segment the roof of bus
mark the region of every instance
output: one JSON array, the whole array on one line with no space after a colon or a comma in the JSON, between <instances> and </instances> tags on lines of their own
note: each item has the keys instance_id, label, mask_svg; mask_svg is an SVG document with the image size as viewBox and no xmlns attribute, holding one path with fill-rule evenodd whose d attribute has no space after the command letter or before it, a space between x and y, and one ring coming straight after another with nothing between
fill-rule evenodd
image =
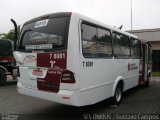
<instances>
[{"instance_id":1,"label":"roof of bus","mask_svg":"<svg viewBox=\"0 0 160 120\"><path fill-rule=\"evenodd\" d=\"M24 25L30 23L35 22L40 20L49 19L55 17L64 17L71 16L72 13L70 12L59 12L57 13L52 13L43 15L32 19L24 23Z\"/></svg>"},{"instance_id":2,"label":"roof of bus","mask_svg":"<svg viewBox=\"0 0 160 120\"><path fill-rule=\"evenodd\" d=\"M72 13L75 14L79 17L79 19L85 20L94 24L96 24L103 27L110 29L119 33L121 33L127 35L131 37L138 38L137 36L129 33L121 30L108 25L96 20L91 18L78 13Z\"/></svg>"},{"instance_id":3,"label":"roof of bus","mask_svg":"<svg viewBox=\"0 0 160 120\"><path fill-rule=\"evenodd\" d=\"M86 16L82 15L78 13L72 12L59 12L57 13L46 14L32 19L24 23L24 25L30 23L35 22L39 20L48 19L55 17L65 17L73 15L77 16L79 19L85 20L94 24L96 24L103 27L107 28L122 34L127 35L134 38L139 39L142 41L146 41L134 35L129 33L116 28L112 27L108 25L98 21Z\"/></svg>"}]
</instances>

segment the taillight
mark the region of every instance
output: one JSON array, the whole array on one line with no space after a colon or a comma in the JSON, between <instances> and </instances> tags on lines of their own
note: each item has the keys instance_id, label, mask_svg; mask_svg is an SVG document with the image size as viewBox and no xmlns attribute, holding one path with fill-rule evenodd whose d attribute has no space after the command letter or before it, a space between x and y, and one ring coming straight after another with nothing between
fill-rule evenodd
<instances>
[{"instance_id":1,"label":"taillight","mask_svg":"<svg viewBox=\"0 0 160 120\"><path fill-rule=\"evenodd\" d=\"M72 12L68 12L67 15L70 16L72 15Z\"/></svg>"},{"instance_id":2,"label":"taillight","mask_svg":"<svg viewBox=\"0 0 160 120\"><path fill-rule=\"evenodd\" d=\"M74 75L71 71L65 70L64 70L62 74L61 81L63 83L75 83L75 80Z\"/></svg>"},{"instance_id":3,"label":"taillight","mask_svg":"<svg viewBox=\"0 0 160 120\"><path fill-rule=\"evenodd\" d=\"M14 57L1 57L0 60L2 62L14 62L15 61Z\"/></svg>"}]
</instances>

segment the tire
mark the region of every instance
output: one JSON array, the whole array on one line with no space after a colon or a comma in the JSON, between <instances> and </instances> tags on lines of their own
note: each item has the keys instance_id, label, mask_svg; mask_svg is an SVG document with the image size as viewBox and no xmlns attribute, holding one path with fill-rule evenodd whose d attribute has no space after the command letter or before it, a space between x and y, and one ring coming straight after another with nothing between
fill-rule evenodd
<instances>
[{"instance_id":1,"label":"tire","mask_svg":"<svg viewBox=\"0 0 160 120\"><path fill-rule=\"evenodd\" d=\"M7 77L6 72L2 69L0 67L0 86L5 85Z\"/></svg>"},{"instance_id":2,"label":"tire","mask_svg":"<svg viewBox=\"0 0 160 120\"><path fill-rule=\"evenodd\" d=\"M117 87L116 88L115 93L112 99L112 104L117 105L119 105L121 102L122 98L123 88L122 84L118 83Z\"/></svg>"}]
</instances>

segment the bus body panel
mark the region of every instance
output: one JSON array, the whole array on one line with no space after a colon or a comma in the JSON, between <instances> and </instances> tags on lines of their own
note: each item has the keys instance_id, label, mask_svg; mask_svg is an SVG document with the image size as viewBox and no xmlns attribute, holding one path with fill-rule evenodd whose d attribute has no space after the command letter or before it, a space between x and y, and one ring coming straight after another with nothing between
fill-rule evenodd
<instances>
[{"instance_id":1,"label":"bus body panel","mask_svg":"<svg viewBox=\"0 0 160 120\"><path fill-rule=\"evenodd\" d=\"M82 104L80 104L78 99L79 93L77 91L61 90L57 93L47 92L31 89L30 89L26 87L20 82L17 83L18 91L21 95L22 94L30 96L39 98L47 100L52 101L63 104L75 106L82 106Z\"/></svg>"},{"instance_id":2,"label":"bus body panel","mask_svg":"<svg viewBox=\"0 0 160 120\"><path fill-rule=\"evenodd\" d=\"M62 89L66 89L70 90L79 89L79 63L78 65L79 61L79 41L78 30L77 32L78 28L78 20L77 20L78 18L76 14L74 15L73 13L70 20L69 32L68 39L67 55L67 67L66 69L73 72L74 73L75 81L77 81L73 84L69 84L61 83L60 88Z\"/></svg>"},{"instance_id":3,"label":"bus body panel","mask_svg":"<svg viewBox=\"0 0 160 120\"><path fill-rule=\"evenodd\" d=\"M120 31L100 23L96 21L86 17L78 14L72 13L70 20L68 35L67 48L66 50L49 52L40 53L36 52L37 53L32 53L18 52L16 61L20 71L20 75L17 85L19 93L31 96L48 100L64 104L76 106L82 106L94 104L107 98L114 96L115 90L117 85L119 81L123 80L123 91L127 90L133 87L138 85L140 78L140 59L134 59L130 58L124 59L117 59L113 56L110 58L85 58L83 54L82 46L81 25L82 21L87 21L105 27L111 31L116 31L127 35L132 37L137 38L136 36L126 33ZM64 83L60 80L62 80L63 72L66 70L71 71L75 79L75 83ZM53 55L58 53L62 53L67 57L62 60L57 60L53 59L54 61L54 66L56 61L58 66L53 69L49 66L51 65L49 59ZM56 88L53 90L46 90L38 86L38 82L44 81L51 82L55 83L54 84ZM54 74L54 71L59 72L59 75L55 75L46 77L51 68L51 74ZM27 57L26 61L22 60ZM52 80L56 79L54 82Z\"/></svg>"},{"instance_id":4,"label":"bus body panel","mask_svg":"<svg viewBox=\"0 0 160 120\"><path fill-rule=\"evenodd\" d=\"M116 81L120 76L124 82L124 91L138 85L139 75L139 59L114 59L114 57L112 58L101 59L97 58L84 58L82 51L82 46L81 33L79 33L80 35L80 50L81 48L80 57L80 76L80 90L82 94L83 98L85 98L84 102L85 101L89 101L87 102L91 104L98 102L96 101L101 101L114 95L114 92L117 84ZM82 21L88 21L92 23L94 23L95 22L90 19L88 19L81 17L82 18L78 18ZM128 70L128 64L131 64L132 66L132 70ZM93 62L93 66L86 66L87 63ZM81 25L78 26L81 27ZM135 68L135 69L133 68L134 66ZM115 87L112 86L116 85L115 86ZM118 81L120 80L119 78Z\"/></svg>"},{"instance_id":5,"label":"bus body panel","mask_svg":"<svg viewBox=\"0 0 160 120\"><path fill-rule=\"evenodd\" d=\"M131 59L127 62L129 63L126 63L127 67L125 81L125 90L127 90L133 87L138 85L139 79L139 74L140 76L139 71L139 64L140 60L138 59Z\"/></svg>"}]
</instances>

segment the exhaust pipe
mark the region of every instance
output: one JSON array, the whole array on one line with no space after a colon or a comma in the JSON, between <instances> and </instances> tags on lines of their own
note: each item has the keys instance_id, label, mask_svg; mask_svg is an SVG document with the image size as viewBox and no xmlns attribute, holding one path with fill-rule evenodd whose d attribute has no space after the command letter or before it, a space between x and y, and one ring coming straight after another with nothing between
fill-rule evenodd
<instances>
[{"instance_id":1,"label":"exhaust pipe","mask_svg":"<svg viewBox=\"0 0 160 120\"><path fill-rule=\"evenodd\" d=\"M17 46L18 33L17 30L17 22L16 24L15 20L11 19L11 21L14 25L15 32L14 33L14 52L16 50Z\"/></svg>"}]
</instances>

